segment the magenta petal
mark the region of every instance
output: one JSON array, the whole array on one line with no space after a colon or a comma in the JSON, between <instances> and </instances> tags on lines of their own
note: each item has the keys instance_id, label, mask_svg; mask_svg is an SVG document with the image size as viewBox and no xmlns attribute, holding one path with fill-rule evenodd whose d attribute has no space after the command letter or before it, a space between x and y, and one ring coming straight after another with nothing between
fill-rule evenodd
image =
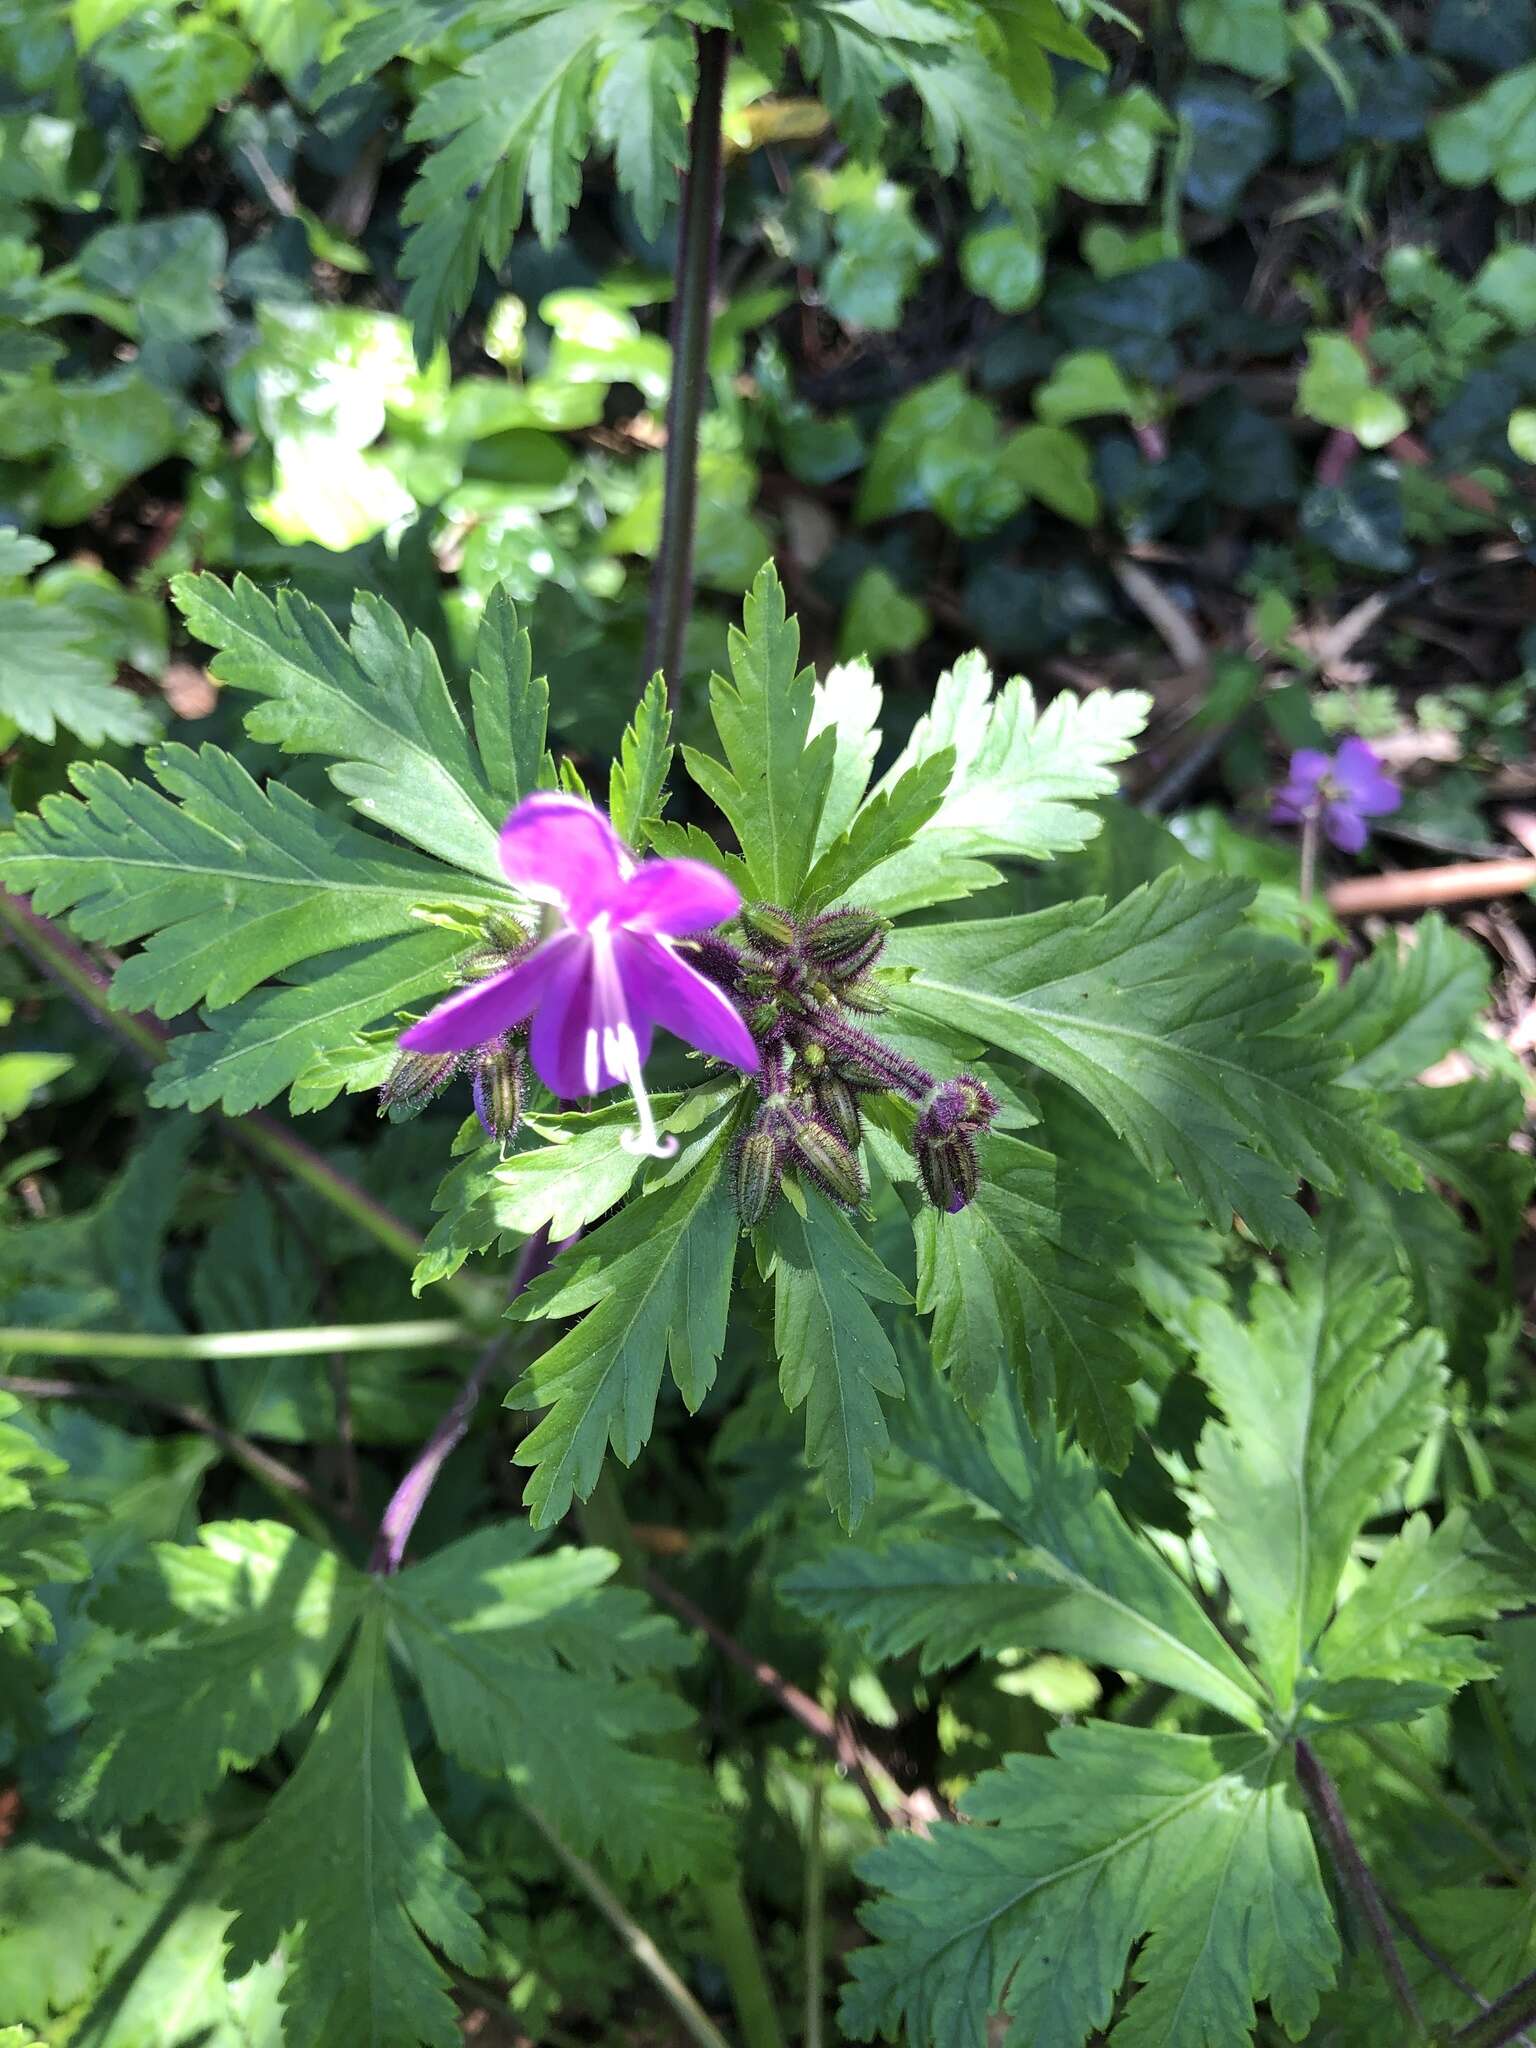
<instances>
[{"instance_id":1,"label":"magenta petal","mask_svg":"<svg viewBox=\"0 0 1536 2048\"><path fill-rule=\"evenodd\" d=\"M724 993L680 958L658 937L621 931L614 944L617 961L631 1014L652 1021L701 1051L752 1073L760 1066L760 1053L745 1023Z\"/></svg>"},{"instance_id":2,"label":"magenta petal","mask_svg":"<svg viewBox=\"0 0 1536 2048\"><path fill-rule=\"evenodd\" d=\"M578 939L545 990L530 1031L529 1050L535 1072L552 1093L566 1101L591 1094L611 1084L626 1081L620 1033L627 1028L633 1035L636 1067L642 1066L650 1051L652 1033L649 1022L631 1015L618 974L604 974L596 946Z\"/></svg>"},{"instance_id":3,"label":"magenta petal","mask_svg":"<svg viewBox=\"0 0 1536 2048\"><path fill-rule=\"evenodd\" d=\"M703 862L689 859L670 859L646 861L624 887L614 907L615 922L630 931L680 936L707 931L735 915L740 907L740 893L725 875Z\"/></svg>"},{"instance_id":4,"label":"magenta petal","mask_svg":"<svg viewBox=\"0 0 1536 2048\"><path fill-rule=\"evenodd\" d=\"M512 968L452 995L401 1035L399 1043L407 1051L438 1053L466 1050L492 1040L524 1020L541 1000L565 957L579 942L574 934L561 933L544 942Z\"/></svg>"},{"instance_id":5,"label":"magenta petal","mask_svg":"<svg viewBox=\"0 0 1536 2048\"><path fill-rule=\"evenodd\" d=\"M515 887L535 900L556 904L577 927L585 927L599 912L609 908L635 864L604 816L586 801L558 793L538 793L523 800L509 816L500 836L500 864Z\"/></svg>"},{"instance_id":6,"label":"magenta petal","mask_svg":"<svg viewBox=\"0 0 1536 2048\"><path fill-rule=\"evenodd\" d=\"M1340 745L1333 777L1349 805L1367 815L1382 815L1396 810L1401 802L1401 792L1397 784L1386 772L1379 758L1367 743L1357 738L1350 738Z\"/></svg>"}]
</instances>

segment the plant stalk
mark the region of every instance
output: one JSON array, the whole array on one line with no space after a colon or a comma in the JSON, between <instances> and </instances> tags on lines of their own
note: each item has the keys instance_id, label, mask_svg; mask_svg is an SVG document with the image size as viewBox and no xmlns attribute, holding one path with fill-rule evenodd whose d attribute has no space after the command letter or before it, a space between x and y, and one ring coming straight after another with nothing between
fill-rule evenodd
<instances>
[{"instance_id":1,"label":"plant stalk","mask_svg":"<svg viewBox=\"0 0 1536 2048\"><path fill-rule=\"evenodd\" d=\"M825 1787L823 1774L819 1770L814 1779L806 1829L803 1899L803 1944L805 1983L803 2048L823 2048L824 2031L823 1982L825 1963L825 1875L822 1837L823 1831Z\"/></svg>"},{"instance_id":2,"label":"plant stalk","mask_svg":"<svg viewBox=\"0 0 1536 2048\"><path fill-rule=\"evenodd\" d=\"M1515 2041L1525 2028L1536 2023L1536 1973L1531 1973L1491 2004L1486 2011L1447 2037L1449 2048L1503 2048L1503 2044Z\"/></svg>"},{"instance_id":3,"label":"plant stalk","mask_svg":"<svg viewBox=\"0 0 1536 2048\"><path fill-rule=\"evenodd\" d=\"M414 1321L207 1333L154 1333L107 1331L69 1331L25 1327L0 1329L0 1355L26 1354L39 1357L226 1361L347 1351L429 1348L457 1341L468 1333L469 1326L456 1319L422 1319Z\"/></svg>"},{"instance_id":4,"label":"plant stalk","mask_svg":"<svg viewBox=\"0 0 1536 2048\"><path fill-rule=\"evenodd\" d=\"M665 678L668 705L675 710L681 685L685 636L692 605L700 424L708 382L708 359L719 236L722 183L721 124L729 41L726 30L714 28L698 32L697 87L688 140L688 167L683 183L675 287L670 330L672 365L667 409L662 530L653 575L646 641L644 682L659 671Z\"/></svg>"}]
</instances>

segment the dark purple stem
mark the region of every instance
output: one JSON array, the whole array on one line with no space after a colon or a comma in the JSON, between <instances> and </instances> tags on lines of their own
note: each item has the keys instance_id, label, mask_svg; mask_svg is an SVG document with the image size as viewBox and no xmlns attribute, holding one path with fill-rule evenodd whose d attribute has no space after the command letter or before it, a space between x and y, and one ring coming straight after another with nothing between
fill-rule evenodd
<instances>
[{"instance_id":1,"label":"dark purple stem","mask_svg":"<svg viewBox=\"0 0 1536 2048\"><path fill-rule=\"evenodd\" d=\"M683 182L676 279L671 324L672 376L667 408L662 531L654 571L644 657L646 682L659 670L665 677L669 705L675 708L681 684L684 641L692 604L694 539L696 526L699 431L706 391L722 189L721 125L730 38L724 29L704 29L698 33L697 88L688 141L688 169Z\"/></svg>"},{"instance_id":2,"label":"dark purple stem","mask_svg":"<svg viewBox=\"0 0 1536 2048\"><path fill-rule=\"evenodd\" d=\"M490 1340L482 1349L464 1383L395 1490L383 1513L369 1558L369 1572L389 1576L399 1570L410 1536L446 1461L467 1433L486 1382L509 1343L512 1332L503 1330ZM542 1229L523 1244L513 1275L509 1299L515 1300L548 1265L552 1256L546 1231Z\"/></svg>"}]
</instances>

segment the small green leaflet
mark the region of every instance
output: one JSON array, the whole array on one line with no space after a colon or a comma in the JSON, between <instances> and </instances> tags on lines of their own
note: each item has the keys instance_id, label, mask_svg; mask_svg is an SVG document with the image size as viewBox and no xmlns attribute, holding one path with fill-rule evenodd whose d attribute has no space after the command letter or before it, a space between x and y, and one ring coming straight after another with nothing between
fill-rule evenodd
<instances>
[{"instance_id":1,"label":"small green leaflet","mask_svg":"<svg viewBox=\"0 0 1536 2048\"><path fill-rule=\"evenodd\" d=\"M1352 1061L1339 1078L1343 1085L1384 1089L1407 1083L1463 1040L1487 1000L1489 975L1481 949L1432 912L1415 924L1412 943L1398 949L1391 939L1378 946L1367 961L1313 1000L1301 1021L1320 1038L1335 1039L1349 1048Z\"/></svg>"},{"instance_id":2,"label":"small green leaflet","mask_svg":"<svg viewBox=\"0 0 1536 2048\"><path fill-rule=\"evenodd\" d=\"M803 1190L804 1211L786 1199L780 1202L767 1225L774 1293L774 1344L780 1363L780 1389L791 1412L805 1404L807 1464L821 1472L827 1495L843 1527L853 1529L874 1497L874 1463L885 1454L889 1442L880 1396L901 1400L904 1382L891 1343L870 1303L904 1304L909 1298L903 1285L882 1265L847 1218L811 1188Z\"/></svg>"},{"instance_id":3,"label":"small green leaflet","mask_svg":"<svg viewBox=\"0 0 1536 2048\"><path fill-rule=\"evenodd\" d=\"M726 1148L722 1135L685 1175L630 1202L591 1236L561 1255L549 1272L521 1295L510 1313L518 1322L581 1315L581 1320L532 1364L509 1396L509 1405L549 1410L515 1452L516 1462L534 1468L523 1498L536 1527L547 1527L565 1514L574 1496L589 1497L609 1443L624 1464L631 1465L651 1433L664 1362L690 1409L696 1409L710 1388L723 1344L738 1225L722 1181Z\"/></svg>"},{"instance_id":4,"label":"small green leaflet","mask_svg":"<svg viewBox=\"0 0 1536 2048\"><path fill-rule=\"evenodd\" d=\"M43 603L34 594L7 592L2 586L49 561L55 550L10 526L0 525L0 717L45 744L52 743L60 725L91 747L113 742L130 746L154 739L159 724L150 705L115 683L116 665L96 649L91 619L71 611L67 601Z\"/></svg>"},{"instance_id":5,"label":"small green leaflet","mask_svg":"<svg viewBox=\"0 0 1536 2048\"><path fill-rule=\"evenodd\" d=\"M861 1914L875 1941L852 1953L842 2021L857 2039L901 2029L914 2048L952 2048L988 2040L991 2016L1006 2012L1005 2048L1079 2048L1110 2023L1132 1948L1145 1937L1133 1969L1137 1986L1112 2034L1117 2048L1227 2048L1249 2037L1262 1998L1292 2038L1301 2039L1338 1964L1340 1946L1287 1752L1258 1735L1196 1737L1098 1722L1056 1731L1049 1756L1016 1756L979 1778L960 1804L969 1826L940 1822L926 1840L900 1836L864 1858L859 1871L881 1894Z\"/></svg>"},{"instance_id":6,"label":"small green leaflet","mask_svg":"<svg viewBox=\"0 0 1536 2048\"><path fill-rule=\"evenodd\" d=\"M616 832L636 851L642 850L648 838L650 825L659 816L664 788L675 750L669 743L671 715L667 708L664 679L659 674L651 679L625 732L610 774L608 811Z\"/></svg>"},{"instance_id":7,"label":"small green leaflet","mask_svg":"<svg viewBox=\"0 0 1536 2048\"><path fill-rule=\"evenodd\" d=\"M1335 1229L1320 1256L1294 1262L1289 1290L1260 1266L1247 1321L1211 1302L1194 1309L1198 1367L1223 1417L1202 1435L1195 1486L1208 1511L1205 1532L1279 1708L1289 1710L1303 1666L1330 1613L1353 1542L1408 1453L1421 1444L1443 1400L1443 1339L1430 1329L1405 1338L1408 1292L1387 1251L1362 1234Z\"/></svg>"},{"instance_id":8,"label":"small green leaflet","mask_svg":"<svg viewBox=\"0 0 1536 2048\"><path fill-rule=\"evenodd\" d=\"M99 762L77 764L72 776L79 797L45 797L38 817L21 817L0 858L9 886L27 892L44 915L69 910L71 926L82 938L116 947L148 935L148 942L114 977L114 1003L170 1017L205 999L213 1009L229 1004L266 980L315 955L417 929L416 908L427 900L457 897L469 903L508 903L508 891L473 881L326 816L278 782L261 789L233 757L217 748L170 745L146 757L166 795Z\"/></svg>"},{"instance_id":9,"label":"small green leaflet","mask_svg":"<svg viewBox=\"0 0 1536 2048\"><path fill-rule=\"evenodd\" d=\"M18 1644L30 1645L53 1640L53 1623L36 1592L45 1584L77 1581L88 1576L89 1561L79 1539L83 1511L60 1496L54 1483L66 1473L66 1464L27 1432L6 1419L19 1413L20 1404L10 1394L0 1392L0 1634L13 1631Z\"/></svg>"},{"instance_id":10,"label":"small green leaflet","mask_svg":"<svg viewBox=\"0 0 1536 2048\"><path fill-rule=\"evenodd\" d=\"M945 748L917 761L895 782L868 797L845 834L821 852L796 902L802 912L816 912L848 895L860 880L905 849L940 808L951 779L954 761L951 749Z\"/></svg>"},{"instance_id":11,"label":"small green leaflet","mask_svg":"<svg viewBox=\"0 0 1536 2048\"><path fill-rule=\"evenodd\" d=\"M481 1902L465 1877L459 1854L433 1813L417 1776L389 1668L384 1612L376 1605L367 1611L341 1680L300 1763L235 1854L225 1894L237 1913L229 1935L231 1969L242 1973L284 1944L289 1958L285 1997L292 2048L454 2048L461 2038L450 1979L426 1944L471 1972L481 1966L485 1949L475 1917Z\"/></svg>"},{"instance_id":12,"label":"small green leaflet","mask_svg":"<svg viewBox=\"0 0 1536 2048\"><path fill-rule=\"evenodd\" d=\"M784 594L771 563L760 571L745 602L743 627L730 629L729 643L733 682L717 675L711 681L711 710L725 762L686 746L683 753L691 776L726 815L735 831L754 895L793 908L810 871L821 815L830 786L836 741L830 729L809 738L814 706L814 679L809 669L798 670L799 628L786 614Z\"/></svg>"},{"instance_id":13,"label":"small green leaflet","mask_svg":"<svg viewBox=\"0 0 1536 2048\"><path fill-rule=\"evenodd\" d=\"M1175 1171L1212 1223L1225 1230L1234 1211L1266 1243L1303 1244L1311 1237L1306 1218L1289 1197L1299 1175L1331 1192L1351 1169L1412 1185L1415 1174L1389 1136L1363 1114L1360 1098L1331 1086L1338 1057L1323 1044L1286 1030L1311 989L1308 964L1265 947L1242 924L1253 889L1241 881L1167 872L1109 909L1097 898L1059 905L1023 917L904 929L893 936L886 959L912 969L910 980L890 991L896 1010L973 1034L1056 1075L1086 1097L1156 1177Z\"/></svg>"},{"instance_id":14,"label":"small green leaflet","mask_svg":"<svg viewBox=\"0 0 1536 2048\"><path fill-rule=\"evenodd\" d=\"M1050 1403L1099 1463L1122 1466L1130 1452L1132 1421L1129 1387L1139 1373L1139 1362L1117 1334L1135 1312L1134 1296L1107 1261L1081 1256L1063 1230L1056 1204L1055 1162L1047 1152L996 1132L981 1142L981 1184L975 1199L954 1217L924 1204L913 1219L918 1261L917 1309L933 1313L932 1355L969 1411L979 1415L1004 1372L1025 1375L1029 1408L1042 1416Z\"/></svg>"},{"instance_id":15,"label":"small green leaflet","mask_svg":"<svg viewBox=\"0 0 1536 2048\"><path fill-rule=\"evenodd\" d=\"M955 764L943 800L909 847L886 860L860 882L860 902L893 915L985 888L998 879L997 859L1041 859L1083 847L1100 828L1090 803L1116 788L1112 765L1128 756L1146 719L1150 701L1143 693L1096 691L1081 699L1063 692L1040 713L1028 684L1015 677L994 697L992 674L983 656L973 652L939 678L931 709L919 720L903 753L877 787L876 795L893 790L920 762L953 749Z\"/></svg>"},{"instance_id":16,"label":"small green leaflet","mask_svg":"<svg viewBox=\"0 0 1536 2048\"><path fill-rule=\"evenodd\" d=\"M193 634L219 650L211 672L231 687L251 692L265 700L245 715L250 734L290 752L333 756L332 780L364 816L447 863L505 886L497 858L497 835L510 807L539 784L543 771L547 685L532 679L528 641L503 590L493 597L482 620L472 681L473 736L467 731L429 641L409 632L389 606L363 593L355 600L351 635L344 641L317 606L289 591L270 599L244 576L229 587L210 574L176 578L173 592Z\"/></svg>"}]
</instances>

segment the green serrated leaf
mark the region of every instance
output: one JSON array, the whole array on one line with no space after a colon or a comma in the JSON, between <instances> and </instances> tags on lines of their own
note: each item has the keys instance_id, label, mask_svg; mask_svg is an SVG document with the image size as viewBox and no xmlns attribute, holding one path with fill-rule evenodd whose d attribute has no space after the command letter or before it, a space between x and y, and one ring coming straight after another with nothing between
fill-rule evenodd
<instances>
[{"instance_id":1,"label":"green serrated leaf","mask_svg":"<svg viewBox=\"0 0 1536 2048\"><path fill-rule=\"evenodd\" d=\"M493 611L481 654L495 670L476 691L478 709L502 684L532 693L482 729L483 755L466 730L430 644L375 597L357 596L350 638L344 641L320 609L291 591L270 598L243 576L230 587L205 574L176 578L174 593L193 634L219 650L211 670L221 681L265 700L245 716L250 734L290 752L328 755L337 761L330 778L362 814L451 865L504 884L497 856L497 833L510 807L534 785L510 780L542 755L542 732L536 734L541 686L531 684L507 610ZM507 650L499 663L487 647Z\"/></svg>"},{"instance_id":2,"label":"green serrated leaf","mask_svg":"<svg viewBox=\"0 0 1536 2048\"><path fill-rule=\"evenodd\" d=\"M89 745L145 743L154 737L159 727L151 706L115 682L116 663L101 653L91 619L65 602L41 603L32 594L0 595L0 718L8 719L22 732L48 745L61 726ZM54 550L9 526L0 525L0 579L23 576L50 559Z\"/></svg>"},{"instance_id":3,"label":"green serrated leaf","mask_svg":"<svg viewBox=\"0 0 1536 2048\"><path fill-rule=\"evenodd\" d=\"M137 1646L110 1668L94 1692L68 1803L108 1826L152 1814L167 1824L190 1816L225 1772L247 1768L271 1752L281 1735L309 1712L360 1610L362 1582L335 1558L278 1523L204 1523L195 1546L161 1543L123 1572L93 1605L95 1618Z\"/></svg>"},{"instance_id":4,"label":"green serrated leaf","mask_svg":"<svg viewBox=\"0 0 1536 2048\"><path fill-rule=\"evenodd\" d=\"M799 628L786 614L784 593L771 563L760 571L745 602L743 628L731 628L729 644L733 681L714 675L710 691L711 713L725 756L725 763L689 747L683 751L691 776L724 813L735 830L753 893L769 901L787 905L797 898L810 868L821 815L831 780L836 741L830 730L809 737L815 702L813 672L798 669Z\"/></svg>"},{"instance_id":5,"label":"green serrated leaf","mask_svg":"<svg viewBox=\"0 0 1536 2048\"><path fill-rule=\"evenodd\" d=\"M1328 1235L1322 1256L1293 1264L1289 1289L1260 1267L1247 1321L1210 1302L1196 1306L1197 1364L1223 1417L1201 1437L1196 1487L1209 1515L1205 1532L1280 1708L1289 1708L1304 1663L1328 1619L1353 1542L1406 1457L1423 1440L1443 1398L1443 1340L1432 1330L1405 1336L1407 1291L1376 1242L1341 1225Z\"/></svg>"},{"instance_id":6,"label":"green serrated leaf","mask_svg":"<svg viewBox=\"0 0 1536 2048\"><path fill-rule=\"evenodd\" d=\"M562 1254L548 1273L521 1296L511 1312L519 1322L581 1314L580 1321L528 1369L508 1399L512 1405L549 1411L517 1448L515 1462L534 1468L524 1496L535 1527L546 1527L566 1513L574 1495L586 1499L595 1484L609 1443L624 1464L631 1464L650 1435L664 1361L690 1408L697 1408L711 1384L724 1339L737 1228L734 1212L721 1183L726 1145L719 1138L687 1175L630 1203L581 1244Z\"/></svg>"},{"instance_id":7,"label":"green serrated leaf","mask_svg":"<svg viewBox=\"0 0 1536 2048\"><path fill-rule=\"evenodd\" d=\"M954 751L946 747L915 760L899 778L870 795L844 834L819 855L794 906L802 912L815 912L844 898L861 879L901 852L939 811L954 769Z\"/></svg>"},{"instance_id":8,"label":"green serrated leaf","mask_svg":"<svg viewBox=\"0 0 1536 2048\"><path fill-rule=\"evenodd\" d=\"M449 1979L432 1948L470 1972L482 1966L483 1943L475 1917L481 1903L464 1876L460 1856L429 1807L414 1767L390 1673L383 1610L376 1604L365 1613L347 1668L300 1763L234 1855L224 1893L237 1915L230 1932L231 1966L237 1973L266 1958L283 1942L289 1963L285 1987L289 2048L454 2048L461 2038Z\"/></svg>"},{"instance_id":9,"label":"green serrated leaf","mask_svg":"<svg viewBox=\"0 0 1536 2048\"><path fill-rule=\"evenodd\" d=\"M1224 1230L1235 1210L1264 1242L1305 1243L1311 1235L1305 1218L1288 1196L1300 1174L1329 1190L1351 1169L1412 1184L1413 1173L1387 1135L1362 1114L1359 1096L1333 1088L1339 1058L1331 1048L1287 1030L1312 986L1305 961L1262 952L1243 935L1242 914L1253 893L1248 883L1169 872L1107 910L1093 900L1062 905L1024 917L906 929L893 936L886 958L912 970L910 980L891 991L894 1008L974 1034L1055 1074L1087 1098L1155 1176L1175 1171L1211 1221Z\"/></svg>"},{"instance_id":10,"label":"green serrated leaf","mask_svg":"<svg viewBox=\"0 0 1536 2048\"><path fill-rule=\"evenodd\" d=\"M904 1385L892 1346L870 1303L905 1303L908 1293L883 1266L848 1220L812 1189L806 1189L804 1214L788 1202L780 1202L768 1225L775 1293L774 1342L779 1361L781 1393L792 1412L806 1403L806 1459L821 1474L830 1501L845 1529L855 1527L874 1495L874 1466L889 1444L880 1396L901 1399Z\"/></svg>"},{"instance_id":11,"label":"green serrated leaf","mask_svg":"<svg viewBox=\"0 0 1536 2048\"><path fill-rule=\"evenodd\" d=\"M1349 1047L1351 1062L1339 1078L1344 1085L1388 1089L1410 1081L1462 1041L1487 999L1489 977L1485 957L1479 947L1432 911L1415 924L1409 944L1396 937L1381 944L1346 979L1318 995L1305 1014L1305 1024L1323 1038L1336 1039Z\"/></svg>"},{"instance_id":12,"label":"green serrated leaf","mask_svg":"<svg viewBox=\"0 0 1536 2048\"><path fill-rule=\"evenodd\" d=\"M1226 2048L1250 2035L1261 1998L1293 2038L1301 2038L1339 1961L1340 1946L1287 1753L1258 1736L1192 1737L1099 1723L1056 1731L1049 1756L1016 1756L980 1778L960 1804L970 1826L939 1822L925 1841L905 1836L868 1855L859 1868L880 1895L862 1915L875 1941L852 1954L843 2021L857 2039L902 2026L915 2048L984 2041L992 2014L1008 2014L1007 2042L1025 2048L1080 2048L1097 2029L1108 2028L1133 1946L1145 1937L1133 1969L1136 1985L1114 2034L1132 2048Z\"/></svg>"},{"instance_id":13,"label":"green serrated leaf","mask_svg":"<svg viewBox=\"0 0 1536 2048\"><path fill-rule=\"evenodd\" d=\"M671 715L667 707L664 678L659 674L651 679L623 736L618 755L610 771L609 815L619 836L638 851L647 843L649 825L658 815L674 749L669 743Z\"/></svg>"}]
</instances>

